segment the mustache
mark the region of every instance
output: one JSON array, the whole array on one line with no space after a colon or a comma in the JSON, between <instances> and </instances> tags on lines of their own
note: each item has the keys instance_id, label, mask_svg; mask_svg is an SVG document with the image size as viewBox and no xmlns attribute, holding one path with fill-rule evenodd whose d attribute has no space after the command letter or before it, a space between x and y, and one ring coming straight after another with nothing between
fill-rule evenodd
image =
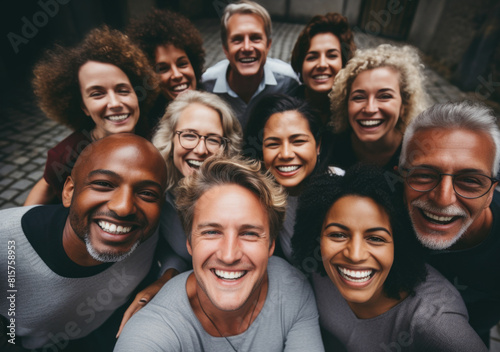
<instances>
[{"instance_id":1,"label":"mustache","mask_svg":"<svg viewBox=\"0 0 500 352\"><path fill-rule=\"evenodd\" d=\"M463 209L456 205L450 205L446 207L439 207L432 204L428 201L417 199L409 203L414 207L419 208L422 210L434 213L437 213L441 215L467 217L467 213Z\"/></svg>"},{"instance_id":2,"label":"mustache","mask_svg":"<svg viewBox=\"0 0 500 352\"><path fill-rule=\"evenodd\" d=\"M130 214L126 216L120 216L113 211L111 210L107 210L109 211L99 211L94 213L93 215L94 217L101 216L114 219L118 221L120 221L137 222L138 220L137 216L134 214Z\"/></svg>"}]
</instances>

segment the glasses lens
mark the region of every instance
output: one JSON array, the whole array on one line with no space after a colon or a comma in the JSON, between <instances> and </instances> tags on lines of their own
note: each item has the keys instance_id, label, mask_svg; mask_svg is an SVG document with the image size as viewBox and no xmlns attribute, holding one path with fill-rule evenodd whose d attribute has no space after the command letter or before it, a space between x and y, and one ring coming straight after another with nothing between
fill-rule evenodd
<instances>
[{"instance_id":1,"label":"glasses lens","mask_svg":"<svg viewBox=\"0 0 500 352\"><path fill-rule=\"evenodd\" d=\"M222 137L216 135L206 136L205 143L208 151L209 151L213 153L217 152L219 150L223 143L223 141Z\"/></svg>"},{"instance_id":2,"label":"glasses lens","mask_svg":"<svg viewBox=\"0 0 500 352\"><path fill-rule=\"evenodd\" d=\"M428 191L432 189L436 186L439 181L440 177L438 172L434 170L430 169L422 168L416 168L409 171L407 177L407 182L409 186L418 191L424 191L422 192Z\"/></svg>"},{"instance_id":3,"label":"glasses lens","mask_svg":"<svg viewBox=\"0 0 500 352\"><path fill-rule=\"evenodd\" d=\"M180 135L180 142L181 146L187 149L194 149L197 145L199 140L199 136L197 134L187 131L186 132L182 132Z\"/></svg>"},{"instance_id":4,"label":"glasses lens","mask_svg":"<svg viewBox=\"0 0 500 352\"><path fill-rule=\"evenodd\" d=\"M479 197L485 194L490 188L492 183L490 179L484 175L478 174L464 174L455 176L454 181L454 187L456 192L460 195L464 197L470 198L474 198Z\"/></svg>"}]
</instances>

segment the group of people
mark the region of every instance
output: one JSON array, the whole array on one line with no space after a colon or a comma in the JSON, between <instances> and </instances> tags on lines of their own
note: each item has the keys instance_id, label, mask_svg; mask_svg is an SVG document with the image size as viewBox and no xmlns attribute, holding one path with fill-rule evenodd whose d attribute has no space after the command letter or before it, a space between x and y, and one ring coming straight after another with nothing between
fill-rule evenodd
<instances>
[{"instance_id":1,"label":"group of people","mask_svg":"<svg viewBox=\"0 0 500 352\"><path fill-rule=\"evenodd\" d=\"M125 34L105 26L91 31L77 47L51 49L34 69L34 90L42 110L49 117L74 129L73 133L49 151L44 175L31 191L24 207L1 211L2 265L8 269L9 299L0 301L1 349L7 351L325 351L487 351L490 328L500 321L500 198L495 190L500 162L500 134L493 111L478 103L465 101L428 106L422 63L415 49L384 44L372 49L357 50L346 18L336 13L314 16L299 35L291 54L291 64L267 57L273 39L269 12L254 1L243 0L227 5L221 19L222 48L227 58L204 71L204 50L200 34L189 20L175 12L155 10L143 19L131 22Z\"/></svg>"}]
</instances>

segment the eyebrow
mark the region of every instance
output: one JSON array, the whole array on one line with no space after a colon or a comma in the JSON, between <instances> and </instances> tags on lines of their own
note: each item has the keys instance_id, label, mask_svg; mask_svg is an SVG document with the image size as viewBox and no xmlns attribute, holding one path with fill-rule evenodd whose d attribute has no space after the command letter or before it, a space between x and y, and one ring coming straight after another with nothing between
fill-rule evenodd
<instances>
[{"instance_id":1,"label":"eyebrow","mask_svg":"<svg viewBox=\"0 0 500 352\"><path fill-rule=\"evenodd\" d=\"M197 225L197 229L201 229L204 228L209 227L221 229L224 227L221 224L217 223L209 222L205 222L207 223L201 223ZM262 231L265 231L265 228L261 226L250 224L243 224L238 227L240 230L243 229L254 229Z\"/></svg>"},{"instance_id":2,"label":"eyebrow","mask_svg":"<svg viewBox=\"0 0 500 352\"><path fill-rule=\"evenodd\" d=\"M288 137L288 138L292 138L303 137L309 137L307 138L311 137L307 134L301 133L297 133L299 134L294 134ZM264 141L271 140L281 140L281 138L271 136L264 139Z\"/></svg>"},{"instance_id":3,"label":"eyebrow","mask_svg":"<svg viewBox=\"0 0 500 352\"><path fill-rule=\"evenodd\" d=\"M463 168L465 169L461 169L453 173L456 174L469 173L473 173L488 174L488 171L483 170L474 168ZM442 170L434 166L426 164L422 164L420 165L412 166L409 168L428 168L437 171L441 173Z\"/></svg>"},{"instance_id":4,"label":"eyebrow","mask_svg":"<svg viewBox=\"0 0 500 352\"><path fill-rule=\"evenodd\" d=\"M333 52L335 51L340 53L340 50L336 48L330 48L332 49L328 49L327 52ZM319 51L317 50L309 50L311 51L307 51L306 55L312 53L319 53Z\"/></svg>"},{"instance_id":5,"label":"eyebrow","mask_svg":"<svg viewBox=\"0 0 500 352\"><path fill-rule=\"evenodd\" d=\"M97 169L92 171L88 174L87 178L90 178L96 176L106 176L116 178L120 180L120 181L123 180L122 176L113 171L105 169ZM162 186L158 182L151 180L149 180L145 179L147 180L142 180L137 183L138 186L154 186L160 188L158 189L162 189Z\"/></svg>"},{"instance_id":6,"label":"eyebrow","mask_svg":"<svg viewBox=\"0 0 500 352\"><path fill-rule=\"evenodd\" d=\"M350 230L349 227L339 223L335 223L334 222L327 224L324 229L326 229L330 227L338 227L344 230L348 231ZM383 231L387 233L392 237L392 234L386 228L382 227L373 227L375 228L370 228L364 231L367 232L372 232Z\"/></svg>"},{"instance_id":7,"label":"eyebrow","mask_svg":"<svg viewBox=\"0 0 500 352\"><path fill-rule=\"evenodd\" d=\"M383 88L378 90L377 89L377 93L390 92L394 92L394 93L397 91L391 88ZM357 89L353 91L352 90L351 94L358 92L366 93L364 92L367 92L363 89Z\"/></svg>"}]
</instances>

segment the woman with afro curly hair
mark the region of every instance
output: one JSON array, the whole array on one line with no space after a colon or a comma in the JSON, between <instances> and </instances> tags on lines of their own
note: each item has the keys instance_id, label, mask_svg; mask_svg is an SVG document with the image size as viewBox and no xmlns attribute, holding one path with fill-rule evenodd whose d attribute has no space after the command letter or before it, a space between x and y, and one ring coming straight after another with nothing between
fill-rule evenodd
<instances>
[{"instance_id":1,"label":"woman with afro curly hair","mask_svg":"<svg viewBox=\"0 0 500 352\"><path fill-rule=\"evenodd\" d=\"M127 30L128 35L134 40L145 53L151 66L158 75L160 81L161 95L150 115L150 123L156 123L163 116L166 106L180 94L189 90L195 90L199 87L205 59L205 55L202 38L199 32L191 22L185 17L172 11L155 9L147 15L144 19L132 21Z\"/></svg>"},{"instance_id":2,"label":"woman with afro curly hair","mask_svg":"<svg viewBox=\"0 0 500 352\"><path fill-rule=\"evenodd\" d=\"M331 124L335 138L329 155L331 164L346 169L358 162L368 162L392 171L398 163L402 140L405 129L410 120L427 107L427 97L424 90L424 80L423 67L416 49L409 46L397 47L387 44L383 44L375 48L357 50L354 56L338 74L330 94L331 106Z\"/></svg>"},{"instance_id":3,"label":"woman with afro curly hair","mask_svg":"<svg viewBox=\"0 0 500 352\"><path fill-rule=\"evenodd\" d=\"M325 174L318 176L311 181L299 200L292 243L296 265L311 278L319 311L324 344L327 351L385 351L394 349L408 351L486 351L485 346L469 324L467 311L459 293L438 271L423 262L422 250L414 234L400 194L387 181L385 172L371 165L358 164L346 171L344 177Z\"/></svg>"},{"instance_id":4,"label":"woman with afro curly hair","mask_svg":"<svg viewBox=\"0 0 500 352\"><path fill-rule=\"evenodd\" d=\"M158 94L157 79L149 65L145 56L139 48L131 42L129 38L120 32L105 26L91 31L80 44L72 48L57 47L46 52L45 57L35 66L33 84L40 108L50 118L71 128L75 131L56 146L49 150L43 178L36 184L28 196L25 205L48 204L60 200L63 185L81 151L89 144L94 141L116 133L135 133L145 136L149 134L149 127L145 117L148 109Z\"/></svg>"}]
</instances>

